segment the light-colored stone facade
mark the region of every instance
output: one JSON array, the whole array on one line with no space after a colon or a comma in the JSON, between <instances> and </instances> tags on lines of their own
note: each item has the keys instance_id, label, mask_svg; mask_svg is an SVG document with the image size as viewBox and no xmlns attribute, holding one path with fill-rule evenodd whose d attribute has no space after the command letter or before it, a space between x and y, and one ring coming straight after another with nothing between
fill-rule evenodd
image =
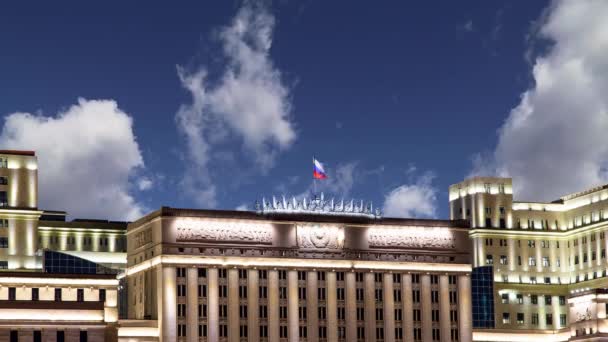
<instances>
[{"instance_id":1,"label":"light-colored stone facade","mask_svg":"<svg viewBox=\"0 0 608 342\"><path fill-rule=\"evenodd\" d=\"M121 341L427 341L471 341L472 335L468 228L465 223L436 220L376 219L314 215L263 215L247 212L173 209L165 207L129 225L127 236L128 266L125 275L129 290L128 321L122 321L118 336Z\"/></svg>"},{"instance_id":2,"label":"light-colored stone facade","mask_svg":"<svg viewBox=\"0 0 608 342\"><path fill-rule=\"evenodd\" d=\"M608 286L606 253L608 242L605 235L608 230L608 185L565 196L550 203L521 202L513 201L512 182L509 178L480 178L470 179L450 187L450 219L468 219L471 224L470 236L473 247L473 267L492 265L494 274L495 335L483 330L476 331L476 340L528 340L538 338L546 338L557 341L574 340L595 340L607 333L605 308L590 311L590 315L573 314L573 307L595 307L594 301L605 296L601 294L591 295L597 289L603 289ZM592 324L581 324L586 321L596 322Z\"/></svg>"}]
</instances>

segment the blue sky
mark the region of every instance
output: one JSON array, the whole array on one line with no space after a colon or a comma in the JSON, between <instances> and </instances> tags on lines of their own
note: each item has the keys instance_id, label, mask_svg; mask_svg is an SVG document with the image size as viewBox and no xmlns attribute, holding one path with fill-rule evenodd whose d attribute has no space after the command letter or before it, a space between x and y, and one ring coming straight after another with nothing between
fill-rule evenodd
<instances>
[{"instance_id":1,"label":"blue sky","mask_svg":"<svg viewBox=\"0 0 608 342\"><path fill-rule=\"evenodd\" d=\"M0 141L4 147L39 150L41 207L68 210L74 216L132 218L162 206L188 207L243 208L262 196L277 194L302 195L311 189L312 155L324 162L332 180L320 187L336 196L369 200L384 207L393 216L447 217L447 186L475 173L513 175L526 199L552 199L558 194L605 181L605 148L575 160L559 160L568 169L572 163L585 165L576 181L569 172L555 172L555 177L543 176L557 167L547 160L565 150L573 156L601 141L600 137L574 149L568 128L559 124L575 112L585 128L603 127L606 121L603 101L595 108L586 108L575 100L557 105L573 110L561 118L545 103L557 104L535 92L541 76L534 73L546 63L549 75L562 75L560 48L577 51L605 73L590 47L569 38L591 32L604 32L600 19L570 24L561 12L590 16L605 9L603 5L582 0L579 9L558 1L501 2L497 1L388 1L374 6L362 1L276 1L272 2L194 1L169 5L107 2L97 6L80 2L1 4L0 11L0 112L5 119ZM532 108L530 128L518 126L518 113ZM598 99L590 89L582 89L576 98ZM566 185L554 187L542 183L544 179ZM561 137L566 140L562 146L549 146ZM605 33L594 44L605 44ZM531 105L521 100L528 93ZM554 134L540 135L549 128Z\"/></svg>"}]
</instances>

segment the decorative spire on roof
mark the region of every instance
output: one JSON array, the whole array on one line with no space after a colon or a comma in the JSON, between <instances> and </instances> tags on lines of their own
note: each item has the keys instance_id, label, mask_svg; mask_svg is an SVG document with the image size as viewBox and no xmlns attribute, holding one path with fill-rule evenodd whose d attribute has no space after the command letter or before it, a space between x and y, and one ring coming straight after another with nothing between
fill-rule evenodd
<instances>
[{"instance_id":1,"label":"decorative spire on roof","mask_svg":"<svg viewBox=\"0 0 608 342\"><path fill-rule=\"evenodd\" d=\"M354 216L371 218L376 219L381 218L381 212L379 208L373 208L372 202L364 203L362 200L357 202L353 200L347 201L341 200L336 202L333 198L326 200L322 192L321 195L310 198L305 197L301 200L296 199L296 197L287 198L283 196L277 199L274 195L268 202L264 197L261 202L256 201L255 206L257 213L262 215L267 214L309 214L339 216Z\"/></svg>"}]
</instances>

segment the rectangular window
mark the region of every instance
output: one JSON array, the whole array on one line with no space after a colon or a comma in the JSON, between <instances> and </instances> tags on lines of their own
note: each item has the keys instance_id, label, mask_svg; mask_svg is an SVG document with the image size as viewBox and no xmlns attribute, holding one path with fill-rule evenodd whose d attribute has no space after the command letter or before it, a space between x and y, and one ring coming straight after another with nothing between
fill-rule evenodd
<instances>
[{"instance_id":1,"label":"rectangular window","mask_svg":"<svg viewBox=\"0 0 608 342\"><path fill-rule=\"evenodd\" d=\"M8 299L11 300L16 300L16 288L12 287L11 287L7 290L9 290Z\"/></svg>"},{"instance_id":2,"label":"rectangular window","mask_svg":"<svg viewBox=\"0 0 608 342\"><path fill-rule=\"evenodd\" d=\"M55 288L54 291L54 300L57 301L61 301L62 299L62 292L61 288Z\"/></svg>"},{"instance_id":3,"label":"rectangular window","mask_svg":"<svg viewBox=\"0 0 608 342\"><path fill-rule=\"evenodd\" d=\"M105 302L106 298L106 290L104 289L100 289L99 292L99 301L101 302Z\"/></svg>"},{"instance_id":4,"label":"rectangular window","mask_svg":"<svg viewBox=\"0 0 608 342\"><path fill-rule=\"evenodd\" d=\"M5 191L0 191L0 206L5 207L3 206L8 206L8 201L7 192Z\"/></svg>"},{"instance_id":5,"label":"rectangular window","mask_svg":"<svg viewBox=\"0 0 608 342\"><path fill-rule=\"evenodd\" d=\"M502 314L502 320L503 324L510 324L510 313L506 312Z\"/></svg>"},{"instance_id":6,"label":"rectangular window","mask_svg":"<svg viewBox=\"0 0 608 342\"><path fill-rule=\"evenodd\" d=\"M88 336L87 331L80 331L80 342L87 342L88 340Z\"/></svg>"},{"instance_id":7,"label":"rectangular window","mask_svg":"<svg viewBox=\"0 0 608 342\"><path fill-rule=\"evenodd\" d=\"M84 289L77 289L77 301L79 302L83 302L84 300Z\"/></svg>"},{"instance_id":8,"label":"rectangular window","mask_svg":"<svg viewBox=\"0 0 608 342\"><path fill-rule=\"evenodd\" d=\"M8 248L9 241L8 243L8 237L0 237L0 248Z\"/></svg>"},{"instance_id":9,"label":"rectangular window","mask_svg":"<svg viewBox=\"0 0 608 342\"><path fill-rule=\"evenodd\" d=\"M37 288L33 288L32 287L31 292L32 301L38 301L39 299L39 289Z\"/></svg>"},{"instance_id":10,"label":"rectangular window","mask_svg":"<svg viewBox=\"0 0 608 342\"><path fill-rule=\"evenodd\" d=\"M4 176L0 176L0 185L7 185L8 183L8 177Z\"/></svg>"}]
</instances>

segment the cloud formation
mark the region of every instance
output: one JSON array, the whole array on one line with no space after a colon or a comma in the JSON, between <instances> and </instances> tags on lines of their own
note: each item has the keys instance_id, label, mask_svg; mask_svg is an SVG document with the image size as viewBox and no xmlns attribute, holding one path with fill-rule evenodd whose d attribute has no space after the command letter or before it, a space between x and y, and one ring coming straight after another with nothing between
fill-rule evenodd
<instances>
[{"instance_id":1,"label":"cloud formation","mask_svg":"<svg viewBox=\"0 0 608 342\"><path fill-rule=\"evenodd\" d=\"M114 100L91 100L79 99L78 103L52 117L23 113L13 113L5 117L4 125L0 134L0 145L8 149L36 150L39 166L39 207L45 209L66 210L74 217L96 218L122 220L130 220L140 217L145 210L142 204L137 202L129 191L133 186L129 177L144 165L142 156L132 128L132 118L118 107Z\"/></svg>"},{"instance_id":2,"label":"cloud formation","mask_svg":"<svg viewBox=\"0 0 608 342\"><path fill-rule=\"evenodd\" d=\"M265 7L245 1L230 25L220 30L217 37L222 44L225 64L225 69L217 81L211 81L206 67L202 67L192 73L178 67L179 76L183 87L189 91L192 97L192 103L182 105L176 115L178 129L186 138L188 149L186 160L188 167L182 185L198 200L198 204L211 207L216 205L216 191L209 166L214 146L231 137L241 141L244 151L261 171L265 171L272 167L278 153L290 147L296 137L294 125L291 119L291 106L289 89L282 80L280 71L274 66L269 54L271 46L275 20Z\"/></svg>"},{"instance_id":3,"label":"cloud formation","mask_svg":"<svg viewBox=\"0 0 608 342\"><path fill-rule=\"evenodd\" d=\"M436 216L437 210L437 188L432 184L434 177L433 173L427 172L411 183L402 185L390 191L385 197L383 208L383 214L385 217L426 218L431 218Z\"/></svg>"},{"instance_id":4,"label":"cloud formation","mask_svg":"<svg viewBox=\"0 0 608 342\"><path fill-rule=\"evenodd\" d=\"M578 1L554 1L540 21L537 38L548 40L552 44L546 53L536 58L532 70L534 84L521 95L521 101L510 113L500 130L497 146L489 158L478 158L473 174L496 174L513 177L516 198L528 200L551 200L565 194L608 182L608 140L606 136L608 125L608 62L604 55L608 48L608 2L602 1L582 0Z\"/></svg>"}]
</instances>

